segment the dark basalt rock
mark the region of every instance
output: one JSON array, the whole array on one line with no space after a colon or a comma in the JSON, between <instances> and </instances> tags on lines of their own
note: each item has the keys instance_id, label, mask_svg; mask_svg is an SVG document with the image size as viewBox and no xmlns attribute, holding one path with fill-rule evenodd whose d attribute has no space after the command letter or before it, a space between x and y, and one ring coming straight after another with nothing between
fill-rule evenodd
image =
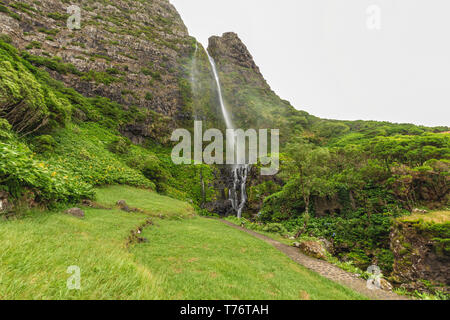
<instances>
[{"instance_id":1,"label":"dark basalt rock","mask_svg":"<svg viewBox=\"0 0 450 320\"><path fill-rule=\"evenodd\" d=\"M252 56L247 48L235 32L226 32L221 37L215 36L209 38L208 52L215 59L220 71L227 73L231 73L236 71L236 65L245 69L239 71L239 75L245 79L244 83L247 85L251 84L252 85L264 89L270 89L270 88L262 75ZM250 71L246 73L244 70Z\"/></svg>"},{"instance_id":2,"label":"dark basalt rock","mask_svg":"<svg viewBox=\"0 0 450 320\"><path fill-rule=\"evenodd\" d=\"M231 200L226 199L228 200L219 200L212 202L207 203L204 205L204 209L209 210L207 211L213 212L221 216L226 216L233 213L232 203Z\"/></svg>"}]
</instances>

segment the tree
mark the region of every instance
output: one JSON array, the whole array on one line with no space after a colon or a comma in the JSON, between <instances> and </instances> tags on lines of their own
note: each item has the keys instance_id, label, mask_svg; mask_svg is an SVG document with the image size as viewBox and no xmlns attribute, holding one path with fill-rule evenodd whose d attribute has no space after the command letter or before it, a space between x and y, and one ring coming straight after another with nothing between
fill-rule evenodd
<instances>
[{"instance_id":1,"label":"tree","mask_svg":"<svg viewBox=\"0 0 450 320\"><path fill-rule=\"evenodd\" d=\"M309 211L311 195L324 196L334 193L334 187L332 182L328 179L330 171L328 164L330 158L330 154L327 148L316 148L312 145L301 140L290 144L287 148L287 151L290 157L287 170L297 182L299 186L301 195L305 203L304 222L303 229L300 229L296 237L298 237L305 231L310 215Z\"/></svg>"}]
</instances>

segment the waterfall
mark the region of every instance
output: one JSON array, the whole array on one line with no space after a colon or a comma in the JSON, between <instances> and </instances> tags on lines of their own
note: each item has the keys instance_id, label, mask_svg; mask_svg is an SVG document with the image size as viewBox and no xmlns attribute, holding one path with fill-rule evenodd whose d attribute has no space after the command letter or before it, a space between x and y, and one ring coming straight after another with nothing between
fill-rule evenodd
<instances>
[{"instance_id":1,"label":"waterfall","mask_svg":"<svg viewBox=\"0 0 450 320\"><path fill-rule=\"evenodd\" d=\"M231 167L233 182L232 187L229 191L229 199L232 203L232 207L236 212L238 218L242 218L242 211L247 201L246 186L247 179L250 168L250 164L236 164ZM217 70L214 60L206 50L213 73L215 81L221 109L225 122L227 129L235 129L230 116L225 106L224 102L221 88L220 81ZM235 147L236 141L233 141L233 147Z\"/></svg>"},{"instance_id":2,"label":"waterfall","mask_svg":"<svg viewBox=\"0 0 450 320\"><path fill-rule=\"evenodd\" d=\"M209 54L207 51L208 58L213 72L213 73L216 84L220 105L225 122L227 129L234 129L231 119L225 107L224 101L223 99L221 87L219 78L215 63L213 59Z\"/></svg>"}]
</instances>

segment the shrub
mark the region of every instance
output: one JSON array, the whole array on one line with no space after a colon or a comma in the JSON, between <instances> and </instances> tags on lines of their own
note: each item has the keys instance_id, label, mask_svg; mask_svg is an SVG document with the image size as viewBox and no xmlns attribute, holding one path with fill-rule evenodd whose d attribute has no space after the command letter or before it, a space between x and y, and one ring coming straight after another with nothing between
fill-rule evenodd
<instances>
[{"instance_id":1,"label":"shrub","mask_svg":"<svg viewBox=\"0 0 450 320\"><path fill-rule=\"evenodd\" d=\"M40 135L42 136L35 137L33 140L34 151L39 152L37 153L53 152L55 145L56 147L56 142L52 136L48 135Z\"/></svg>"},{"instance_id":2,"label":"shrub","mask_svg":"<svg viewBox=\"0 0 450 320\"><path fill-rule=\"evenodd\" d=\"M287 230L282 224L278 223L267 223L262 229L262 231L267 232L280 234L282 235L287 233Z\"/></svg>"},{"instance_id":3,"label":"shrub","mask_svg":"<svg viewBox=\"0 0 450 320\"><path fill-rule=\"evenodd\" d=\"M5 34L0 34L0 41L2 41L9 44L13 42L12 41L11 37ZM1 9L1 4L0 7Z\"/></svg>"},{"instance_id":4,"label":"shrub","mask_svg":"<svg viewBox=\"0 0 450 320\"><path fill-rule=\"evenodd\" d=\"M145 177L151 180L155 183L158 192L163 193L167 191L166 185L168 178L169 174L161 165L159 159L155 156L149 156L145 161L143 166L142 171Z\"/></svg>"},{"instance_id":5,"label":"shrub","mask_svg":"<svg viewBox=\"0 0 450 320\"><path fill-rule=\"evenodd\" d=\"M7 143L0 142L0 182L13 197L18 198L26 189L30 189L34 192L36 201L51 204L58 202L71 203L76 202L83 198L92 198L94 194L90 185L72 176L61 167L52 165L48 163L34 159L32 154L28 147L14 139L10 139Z\"/></svg>"},{"instance_id":6,"label":"shrub","mask_svg":"<svg viewBox=\"0 0 450 320\"><path fill-rule=\"evenodd\" d=\"M121 137L117 137L108 145L108 149L112 152L116 154L126 154L129 152L131 143L130 142L128 139Z\"/></svg>"},{"instance_id":7,"label":"shrub","mask_svg":"<svg viewBox=\"0 0 450 320\"><path fill-rule=\"evenodd\" d=\"M147 92L145 96L145 100L149 101L153 99L153 94L151 92Z\"/></svg>"}]
</instances>

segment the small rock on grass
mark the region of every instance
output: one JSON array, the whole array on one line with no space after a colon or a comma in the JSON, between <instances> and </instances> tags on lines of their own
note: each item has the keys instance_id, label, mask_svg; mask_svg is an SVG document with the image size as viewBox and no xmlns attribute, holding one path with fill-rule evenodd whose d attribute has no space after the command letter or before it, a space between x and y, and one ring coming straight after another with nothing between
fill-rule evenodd
<instances>
[{"instance_id":1,"label":"small rock on grass","mask_svg":"<svg viewBox=\"0 0 450 320\"><path fill-rule=\"evenodd\" d=\"M73 215L72 216L80 218L84 218L85 216L85 214L83 210L79 208L71 208L65 211L66 215L67 214Z\"/></svg>"}]
</instances>

